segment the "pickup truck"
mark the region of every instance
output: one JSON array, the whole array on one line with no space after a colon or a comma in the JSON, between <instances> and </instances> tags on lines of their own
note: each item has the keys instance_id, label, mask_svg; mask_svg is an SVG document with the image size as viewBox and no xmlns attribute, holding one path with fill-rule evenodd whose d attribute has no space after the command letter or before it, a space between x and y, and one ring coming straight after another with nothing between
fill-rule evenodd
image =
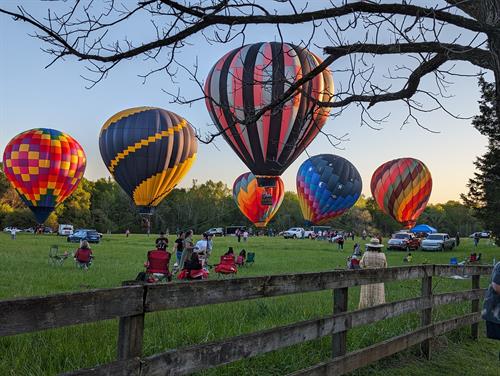
<instances>
[{"instance_id":1,"label":"pickup truck","mask_svg":"<svg viewBox=\"0 0 500 376\"><path fill-rule=\"evenodd\" d=\"M444 251L446 249L453 249L455 246L455 239L450 237L447 233L435 233L427 236L422 242L421 246L422 250L440 251Z\"/></svg>"},{"instance_id":2,"label":"pickup truck","mask_svg":"<svg viewBox=\"0 0 500 376\"><path fill-rule=\"evenodd\" d=\"M301 227L295 227L287 230L288 231L283 232L283 236L285 239L290 238L296 239L297 238L313 238L315 234L314 233L314 232L309 230L305 230Z\"/></svg>"},{"instance_id":3,"label":"pickup truck","mask_svg":"<svg viewBox=\"0 0 500 376\"><path fill-rule=\"evenodd\" d=\"M418 250L420 246L421 241L414 234L406 232L399 232L392 235L392 238L388 242L388 250L396 249L408 251L413 250Z\"/></svg>"}]
</instances>

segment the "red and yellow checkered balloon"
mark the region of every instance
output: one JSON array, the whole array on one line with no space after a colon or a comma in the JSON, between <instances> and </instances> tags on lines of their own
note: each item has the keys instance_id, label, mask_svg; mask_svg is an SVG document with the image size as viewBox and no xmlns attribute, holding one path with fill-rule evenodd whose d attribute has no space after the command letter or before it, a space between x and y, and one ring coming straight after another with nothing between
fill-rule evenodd
<instances>
[{"instance_id":1,"label":"red and yellow checkered balloon","mask_svg":"<svg viewBox=\"0 0 500 376\"><path fill-rule=\"evenodd\" d=\"M37 128L20 133L9 142L4 152L3 159L3 166L6 176L27 206L33 211L38 222L43 223L56 206L65 200L77 187L84 173L86 165L86 156L81 146L74 138L57 130L42 128Z\"/></svg>"}]
</instances>

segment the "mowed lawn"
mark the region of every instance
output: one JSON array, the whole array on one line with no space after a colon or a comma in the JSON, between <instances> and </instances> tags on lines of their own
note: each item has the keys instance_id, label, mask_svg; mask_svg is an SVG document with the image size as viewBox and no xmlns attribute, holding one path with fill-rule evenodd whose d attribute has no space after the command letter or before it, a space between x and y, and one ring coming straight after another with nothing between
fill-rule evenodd
<instances>
[{"instance_id":1,"label":"mowed lawn","mask_svg":"<svg viewBox=\"0 0 500 376\"><path fill-rule=\"evenodd\" d=\"M132 235L128 238L123 235L105 235L101 243L92 246L95 256L93 267L86 272L76 268L71 258L60 267L49 266L48 254L51 244L58 244L61 252L75 250L77 245L67 243L65 239L54 235L35 236L28 234L18 234L16 241L3 232L0 236L0 299L4 299L119 286L122 281L133 279L142 270L147 251L151 249L156 236ZM144 355L150 355L167 350L225 338L295 322L329 315L332 311L332 291L319 292L147 314L145 324ZM108 362L115 359L118 320L107 321L22 335L0 338L0 375L50 375ZM358 371L355 375L499 375L500 365L498 358L500 343L484 338L484 325L480 325L481 337L478 343L469 339L469 328L464 328L435 340L432 361L422 360L417 347ZM212 264L231 245L238 253L241 248L257 253L254 266L239 269L238 277L275 274L322 271L345 267L347 256L352 252L353 242L347 241L343 251L338 250L336 244L320 241L259 237L249 239L247 243L237 243L236 238L215 238ZM283 375L328 359L331 349L331 338L321 339L200 373L204 375ZM348 337L348 351L358 349L415 329L419 324L419 314L413 313L351 330ZM452 251L432 253L419 251L413 252L413 264L430 263L448 264L450 257L463 259L474 250L470 239L462 239L461 245ZM386 297L389 302L420 295L420 280L390 283L386 285ZM469 289L472 281L443 278L433 278L433 293ZM470 312L470 302L443 306L433 311L435 321ZM500 260L500 249L481 240L476 252L482 252L482 263L491 264L494 257ZM403 265L404 252L387 251L389 266ZM349 295L349 310L356 310L359 298L359 288L351 288ZM487 287L488 278L482 277L482 287Z\"/></svg>"}]
</instances>

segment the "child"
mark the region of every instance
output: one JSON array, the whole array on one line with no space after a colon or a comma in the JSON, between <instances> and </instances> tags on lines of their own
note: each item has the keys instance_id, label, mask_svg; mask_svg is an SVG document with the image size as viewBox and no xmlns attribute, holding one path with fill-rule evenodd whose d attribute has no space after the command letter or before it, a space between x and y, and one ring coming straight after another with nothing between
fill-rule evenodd
<instances>
[{"instance_id":1,"label":"child","mask_svg":"<svg viewBox=\"0 0 500 376\"><path fill-rule=\"evenodd\" d=\"M245 249L242 249L242 250L239 254L236 261L236 265L241 266L243 266L246 259L246 253Z\"/></svg>"},{"instance_id":2,"label":"child","mask_svg":"<svg viewBox=\"0 0 500 376\"><path fill-rule=\"evenodd\" d=\"M407 263L411 263L412 261L412 254L410 253L408 253L406 257L403 260L403 262Z\"/></svg>"}]
</instances>

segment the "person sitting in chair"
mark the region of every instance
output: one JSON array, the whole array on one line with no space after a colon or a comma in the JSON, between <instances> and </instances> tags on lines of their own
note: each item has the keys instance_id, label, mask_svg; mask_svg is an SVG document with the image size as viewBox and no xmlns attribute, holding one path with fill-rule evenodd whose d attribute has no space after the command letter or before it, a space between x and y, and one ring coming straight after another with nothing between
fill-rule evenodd
<instances>
[{"instance_id":1,"label":"person sitting in chair","mask_svg":"<svg viewBox=\"0 0 500 376\"><path fill-rule=\"evenodd\" d=\"M147 261L145 264L146 268L146 272L148 276L147 282L157 282L163 279L170 281L171 279L171 274L168 269L171 256L171 253L167 251L168 244L163 238L158 238L156 244L156 249L148 252L147 257Z\"/></svg>"},{"instance_id":2,"label":"person sitting in chair","mask_svg":"<svg viewBox=\"0 0 500 376\"><path fill-rule=\"evenodd\" d=\"M221 255L220 262L215 268L215 272L217 273L228 274L237 273L237 269L235 261L234 252L232 247L229 247L228 252L222 256Z\"/></svg>"},{"instance_id":3,"label":"person sitting in chair","mask_svg":"<svg viewBox=\"0 0 500 376\"><path fill-rule=\"evenodd\" d=\"M195 280L208 279L208 271L204 269L201 261L200 261L198 253L192 253L192 254L190 259L184 262L184 267L176 278L180 279Z\"/></svg>"},{"instance_id":4,"label":"person sitting in chair","mask_svg":"<svg viewBox=\"0 0 500 376\"><path fill-rule=\"evenodd\" d=\"M245 262L246 258L246 250L244 249L242 249L238 256L236 260L236 265L239 266L243 266Z\"/></svg>"},{"instance_id":5,"label":"person sitting in chair","mask_svg":"<svg viewBox=\"0 0 500 376\"><path fill-rule=\"evenodd\" d=\"M92 252L92 251L87 240L82 240L79 248L76 252L74 256L74 258L77 264L77 266L83 269L88 270L92 262L93 257Z\"/></svg>"},{"instance_id":6,"label":"person sitting in chair","mask_svg":"<svg viewBox=\"0 0 500 376\"><path fill-rule=\"evenodd\" d=\"M471 253L469 257L469 261L470 263L474 263L477 262L477 255L474 251L474 253Z\"/></svg>"}]
</instances>

